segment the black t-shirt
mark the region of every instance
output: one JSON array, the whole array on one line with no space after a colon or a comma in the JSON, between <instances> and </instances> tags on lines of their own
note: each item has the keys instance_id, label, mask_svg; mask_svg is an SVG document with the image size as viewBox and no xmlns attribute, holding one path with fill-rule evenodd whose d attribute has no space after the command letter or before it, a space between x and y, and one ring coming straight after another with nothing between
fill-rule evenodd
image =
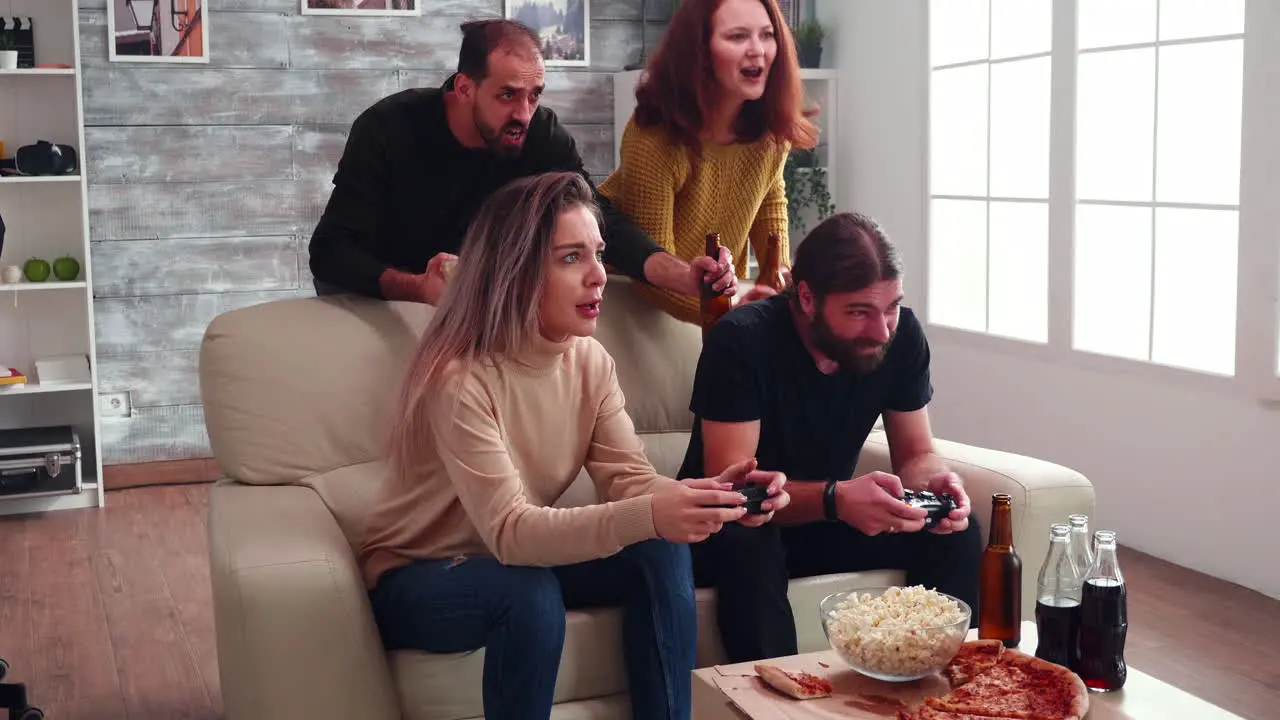
<instances>
[{"instance_id":1,"label":"black t-shirt","mask_svg":"<svg viewBox=\"0 0 1280 720\"><path fill-rule=\"evenodd\" d=\"M901 308L897 333L881 365L871 373L861 375L843 370L828 376L820 371L797 331L786 296L780 295L739 307L722 317L708 334L696 370L690 408L696 417L689 445L679 477L704 477L701 419L725 422L760 421L760 437L756 456L760 469L783 472L793 482L852 478L863 444L883 410L910 412L924 407L931 400L930 353L921 325L910 308Z\"/></svg>"},{"instance_id":2,"label":"black t-shirt","mask_svg":"<svg viewBox=\"0 0 1280 720\"><path fill-rule=\"evenodd\" d=\"M448 125L444 96L452 87L452 77L440 87L403 90L374 103L355 119L333 179L333 190L310 241L310 266L315 279L349 292L382 298L379 277L388 267L421 274L430 258L441 252L458 254L465 233L485 198L515 178L553 171L577 172L591 182L573 137L549 108L540 105L532 117L521 154L507 159L483 148L469 148L458 142ZM661 247L597 192L604 221L605 261L633 278L643 279L643 262Z\"/></svg>"}]
</instances>

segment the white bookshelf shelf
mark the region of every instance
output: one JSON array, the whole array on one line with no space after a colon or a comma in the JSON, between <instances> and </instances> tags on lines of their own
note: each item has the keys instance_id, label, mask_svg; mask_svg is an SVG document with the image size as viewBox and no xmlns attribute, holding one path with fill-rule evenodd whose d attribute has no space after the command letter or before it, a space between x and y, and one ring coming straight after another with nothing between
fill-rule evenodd
<instances>
[{"instance_id":1,"label":"white bookshelf shelf","mask_svg":"<svg viewBox=\"0 0 1280 720\"><path fill-rule=\"evenodd\" d=\"M24 395L92 390L94 386L90 383L64 383L43 385L37 382L28 382L22 387L7 388L0 385L0 397L8 395Z\"/></svg>"},{"instance_id":2,"label":"white bookshelf shelf","mask_svg":"<svg viewBox=\"0 0 1280 720\"><path fill-rule=\"evenodd\" d=\"M0 173L0 213L7 228L0 257L0 266L21 268L30 257L43 258L51 264L62 255L77 259L82 273L74 282L61 282L51 274L45 282L0 283L0 367L14 367L30 379L22 388L0 388L0 430L42 427L71 428L79 441L80 492L52 492L40 482L29 493L0 495L0 515L103 506L100 406L93 307L87 180L83 170L74 175L28 176ZM81 0L0 0L1 16L31 16L35 28L34 67L0 71L0 141L5 159L12 159L18 149L42 140L75 148L80 168L86 167L83 88L79 26ZM41 384L35 362L64 356L88 358L89 376L74 375L75 382Z\"/></svg>"},{"instance_id":3,"label":"white bookshelf shelf","mask_svg":"<svg viewBox=\"0 0 1280 720\"><path fill-rule=\"evenodd\" d=\"M8 284L6 283L0 283L0 292L17 292L49 290L83 289L87 287L87 283L83 281L62 282L60 281L48 281L44 282L24 282Z\"/></svg>"},{"instance_id":4,"label":"white bookshelf shelf","mask_svg":"<svg viewBox=\"0 0 1280 720\"><path fill-rule=\"evenodd\" d=\"M0 77L9 76L61 76L74 77L77 73L76 68L29 68L27 69L8 69L0 70Z\"/></svg>"},{"instance_id":5,"label":"white bookshelf shelf","mask_svg":"<svg viewBox=\"0 0 1280 720\"><path fill-rule=\"evenodd\" d=\"M0 514L19 514L99 507L102 491L96 479L86 475L81 492L37 497L20 497L16 496L0 497Z\"/></svg>"},{"instance_id":6,"label":"white bookshelf shelf","mask_svg":"<svg viewBox=\"0 0 1280 720\"><path fill-rule=\"evenodd\" d=\"M81 179L80 175L36 176L6 175L0 175L0 187L12 184L39 184L62 183L79 183Z\"/></svg>"}]
</instances>

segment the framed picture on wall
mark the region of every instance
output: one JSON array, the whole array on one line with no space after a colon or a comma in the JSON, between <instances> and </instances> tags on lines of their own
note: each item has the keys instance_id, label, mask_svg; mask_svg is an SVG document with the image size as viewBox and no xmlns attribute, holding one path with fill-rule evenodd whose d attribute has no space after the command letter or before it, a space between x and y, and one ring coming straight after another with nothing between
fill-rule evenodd
<instances>
[{"instance_id":1,"label":"framed picture on wall","mask_svg":"<svg viewBox=\"0 0 1280 720\"><path fill-rule=\"evenodd\" d=\"M421 4L424 0L301 0L301 14L306 15L391 16L418 16L422 15Z\"/></svg>"},{"instance_id":2,"label":"framed picture on wall","mask_svg":"<svg viewBox=\"0 0 1280 720\"><path fill-rule=\"evenodd\" d=\"M547 66L569 66L584 67L590 65L590 25L589 0L504 0L504 17L518 21L532 28L541 38L544 61Z\"/></svg>"},{"instance_id":3,"label":"framed picture on wall","mask_svg":"<svg viewBox=\"0 0 1280 720\"><path fill-rule=\"evenodd\" d=\"M210 23L205 0L107 0L108 38L109 61L117 62L209 63Z\"/></svg>"}]
</instances>

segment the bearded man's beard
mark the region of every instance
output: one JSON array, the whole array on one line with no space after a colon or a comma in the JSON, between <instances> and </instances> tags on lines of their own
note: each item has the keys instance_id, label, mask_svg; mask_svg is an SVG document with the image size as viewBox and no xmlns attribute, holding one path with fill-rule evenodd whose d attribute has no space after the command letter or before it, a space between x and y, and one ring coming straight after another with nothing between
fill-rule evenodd
<instances>
[{"instance_id":1,"label":"bearded man's beard","mask_svg":"<svg viewBox=\"0 0 1280 720\"><path fill-rule=\"evenodd\" d=\"M842 368L858 374L867 374L875 370L883 361L896 335L896 329L883 344L863 338L848 340L837 337L825 320L824 313L819 309L811 324L811 341L816 349L835 362Z\"/></svg>"},{"instance_id":2,"label":"bearded man's beard","mask_svg":"<svg viewBox=\"0 0 1280 720\"><path fill-rule=\"evenodd\" d=\"M509 145L504 142L503 136L507 129L521 129L527 133L528 128L522 123L518 121L509 122L501 128L496 129L481 120L477 111L473 113L474 122L483 140L490 151L500 156L507 157L514 157L519 155L523 148L523 144L516 146Z\"/></svg>"}]
</instances>

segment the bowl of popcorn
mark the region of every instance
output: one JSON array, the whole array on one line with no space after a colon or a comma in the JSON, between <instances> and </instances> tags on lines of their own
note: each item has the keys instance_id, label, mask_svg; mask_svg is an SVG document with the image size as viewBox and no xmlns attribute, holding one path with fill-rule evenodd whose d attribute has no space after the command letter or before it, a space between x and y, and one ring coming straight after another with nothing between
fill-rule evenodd
<instances>
[{"instance_id":1,"label":"bowl of popcorn","mask_svg":"<svg viewBox=\"0 0 1280 720\"><path fill-rule=\"evenodd\" d=\"M971 619L971 608L958 598L919 586L866 587L832 594L820 601L820 614L824 631L833 650L853 669L867 676L890 682L902 682L916 680L941 671L958 652L968 632Z\"/></svg>"}]
</instances>

